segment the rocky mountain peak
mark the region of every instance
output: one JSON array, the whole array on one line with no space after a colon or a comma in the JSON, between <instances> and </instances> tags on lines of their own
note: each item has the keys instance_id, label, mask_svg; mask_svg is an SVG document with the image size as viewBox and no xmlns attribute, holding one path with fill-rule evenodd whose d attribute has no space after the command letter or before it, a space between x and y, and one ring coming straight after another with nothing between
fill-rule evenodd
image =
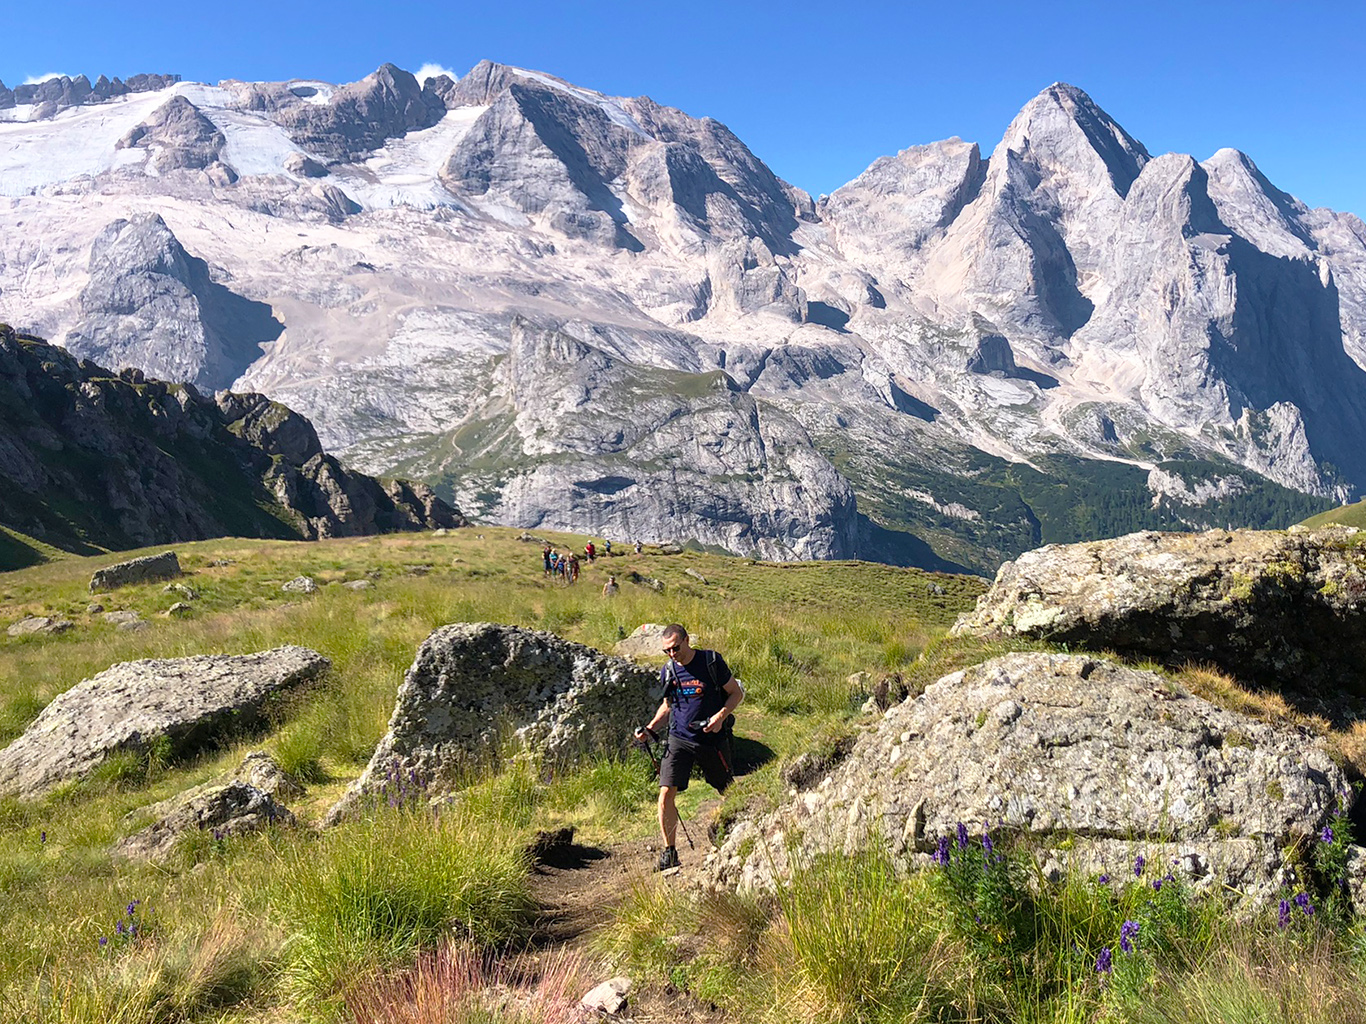
<instances>
[{"instance_id":1,"label":"rocky mountain peak","mask_svg":"<svg viewBox=\"0 0 1366 1024\"><path fill-rule=\"evenodd\" d=\"M997 152L1014 151L1042 170L1055 172L1065 169L1090 176L1096 161L1100 164L1116 192L1123 197L1150 157L1144 146L1132 137L1081 89L1059 82L1043 90L1025 106L1008 127Z\"/></svg>"}]
</instances>

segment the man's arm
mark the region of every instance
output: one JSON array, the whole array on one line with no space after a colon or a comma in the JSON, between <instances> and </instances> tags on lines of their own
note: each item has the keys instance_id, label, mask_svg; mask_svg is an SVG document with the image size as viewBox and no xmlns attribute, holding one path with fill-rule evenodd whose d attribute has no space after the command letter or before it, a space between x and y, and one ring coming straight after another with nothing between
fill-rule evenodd
<instances>
[{"instance_id":1,"label":"man's arm","mask_svg":"<svg viewBox=\"0 0 1366 1024\"><path fill-rule=\"evenodd\" d=\"M703 731L709 733L719 732L727 719L744 699L745 694L743 686L739 680L732 676L724 687L727 697L726 703L721 710L711 717Z\"/></svg>"},{"instance_id":2,"label":"man's arm","mask_svg":"<svg viewBox=\"0 0 1366 1024\"><path fill-rule=\"evenodd\" d=\"M655 732L663 722L669 716L670 710L668 700L663 700L650 722L641 730L636 733L638 737L643 731Z\"/></svg>"}]
</instances>

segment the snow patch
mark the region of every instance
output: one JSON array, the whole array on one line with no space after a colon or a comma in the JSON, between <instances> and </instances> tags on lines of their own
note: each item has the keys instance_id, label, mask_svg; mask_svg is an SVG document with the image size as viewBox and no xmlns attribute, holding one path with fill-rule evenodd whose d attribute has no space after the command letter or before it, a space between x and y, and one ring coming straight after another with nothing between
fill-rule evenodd
<instances>
[{"instance_id":1,"label":"snow patch","mask_svg":"<svg viewBox=\"0 0 1366 1024\"><path fill-rule=\"evenodd\" d=\"M337 168L333 172L353 198L367 209L406 206L422 210L459 205L440 183L439 173L447 157L487 107L461 107L450 111L433 127L410 133L400 139L393 139L361 164Z\"/></svg>"}]
</instances>

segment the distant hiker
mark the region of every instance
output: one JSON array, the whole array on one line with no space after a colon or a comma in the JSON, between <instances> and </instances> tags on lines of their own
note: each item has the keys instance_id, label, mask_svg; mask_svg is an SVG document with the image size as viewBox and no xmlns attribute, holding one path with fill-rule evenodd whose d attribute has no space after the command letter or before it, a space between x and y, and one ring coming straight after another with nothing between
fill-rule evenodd
<instances>
[{"instance_id":1,"label":"distant hiker","mask_svg":"<svg viewBox=\"0 0 1366 1024\"><path fill-rule=\"evenodd\" d=\"M608 539L604 539L603 545L606 557L611 557L612 553L612 542Z\"/></svg>"},{"instance_id":2,"label":"distant hiker","mask_svg":"<svg viewBox=\"0 0 1366 1024\"><path fill-rule=\"evenodd\" d=\"M552 567L552 548L547 541L543 547L544 576L548 577L551 575Z\"/></svg>"},{"instance_id":3,"label":"distant hiker","mask_svg":"<svg viewBox=\"0 0 1366 1024\"><path fill-rule=\"evenodd\" d=\"M585 546L585 553L589 562L592 563L595 561L595 547L592 541L589 541Z\"/></svg>"},{"instance_id":4,"label":"distant hiker","mask_svg":"<svg viewBox=\"0 0 1366 1024\"><path fill-rule=\"evenodd\" d=\"M601 590L604 597L612 597L619 593L620 589L615 576L609 575L608 579Z\"/></svg>"},{"instance_id":5,"label":"distant hiker","mask_svg":"<svg viewBox=\"0 0 1366 1024\"><path fill-rule=\"evenodd\" d=\"M660 767L658 817L664 847L657 864L660 871L679 865L675 843L678 820L676 793L687 789L693 764L700 764L707 782L722 793L733 778L733 755L730 742L733 710L744 700L743 686L718 652L691 648L686 628L676 623L665 627L661 647L670 660L660 669L665 697L650 722L635 733L639 741L652 734L667 717L669 721L667 748Z\"/></svg>"},{"instance_id":6,"label":"distant hiker","mask_svg":"<svg viewBox=\"0 0 1366 1024\"><path fill-rule=\"evenodd\" d=\"M569 557L569 571L570 573L569 582L576 583L579 577L580 567L579 559L576 554L571 553Z\"/></svg>"},{"instance_id":7,"label":"distant hiker","mask_svg":"<svg viewBox=\"0 0 1366 1024\"><path fill-rule=\"evenodd\" d=\"M636 541L634 545L634 550L637 555L641 554L643 550L643 546L640 541Z\"/></svg>"}]
</instances>

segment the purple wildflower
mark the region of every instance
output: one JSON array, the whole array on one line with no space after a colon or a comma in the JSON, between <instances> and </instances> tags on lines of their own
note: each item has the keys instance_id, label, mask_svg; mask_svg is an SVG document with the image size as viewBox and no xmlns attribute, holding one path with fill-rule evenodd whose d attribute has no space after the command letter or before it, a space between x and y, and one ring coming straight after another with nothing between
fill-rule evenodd
<instances>
[{"instance_id":1,"label":"purple wildflower","mask_svg":"<svg viewBox=\"0 0 1366 1024\"><path fill-rule=\"evenodd\" d=\"M1154 891L1160 891L1164 880L1162 879L1154 879L1151 884Z\"/></svg>"},{"instance_id":2,"label":"purple wildflower","mask_svg":"<svg viewBox=\"0 0 1366 1024\"><path fill-rule=\"evenodd\" d=\"M1146 863L1146 859L1141 853L1135 857L1133 868L1133 871L1136 878L1141 877Z\"/></svg>"},{"instance_id":3,"label":"purple wildflower","mask_svg":"<svg viewBox=\"0 0 1366 1024\"><path fill-rule=\"evenodd\" d=\"M47 837L47 833L44 829L40 834L40 843L45 845Z\"/></svg>"},{"instance_id":4,"label":"purple wildflower","mask_svg":"<svg viewBox=\"0 0 1366 1024\"><path fill-rule=\"evenodd\" d=\"M1279 929L1284 929L1288 926L1290 918L1290 905L1289 901L1285 899L1281 899L1279 903L1277 924Z\"/></svg>"},{"instance_id":5,"label":"purple wildflower","mask_svg":"<svg viewBox=\"0 0 1366 1024\"><path fill-rule=\"evenodd\" d=\"M1124 953L1129 954L1134 951L1133 941L1137 936L1141 927L1137 921L1127 920L1121 926L1120 947Z\"/></svg>"},{"instance_id":6,"label":"purple wildflower","mask_svg":"<svg viewBox=\"0 0 1366 1024\"><path fill-rule=\"evenodd\" d=\"M986 857L990 858L994 849L994 844L989 834L984 829L982 841L983 850Z\"/></svg>"},{"instance_id":7,"label":"purple wildflower","mask_svg":"<svg viewBox=\"0 0 1366 1024\"><path fill-rule=\"evenodd\" d=\"M950 860L950 847L948 838L941 836L938 841L936 850L932 857L933 862L941 866L947 866Z\"/></svg>"},{"instance_id":8,"label":"purple wildflower","mask_svg":"<svg viewBox=\"0 0 1366 1024\"><path fill-rule=\"evenodd\" d=\"M968 832L964 824L959 822L956 829L957 835L957 846L959 850L967 849L968 843Z\"/></svg>"},{"instance_id":9,"label":"purple wildflower","mask_svg":"<svg viewBox=\"0 0 1366 1024\"><path fill-rule=\"evenodd\" d=\"M1320 838L1321 842L1326 844L1334 842L1334 834L1331 826L1326 825L1323 829Z\"/></svg>"},{"instance_id":10,"label":"purple wildflower","mask_svg":"<svg viewBox=\"0 0 1366 1024\"><path fill-rule=\"evenodd\" d=\"M98 944L101 948L107 946L108 941L107 937L101 936L98 941Z\"/></svg>"},{"instance_id":11,"label":"purple wildflower","mask_svg":"<svg viewBox=\"0 0 1366 1024\"><path fill-rule=\"evenodd\" d=\"M1097 973L1104 974L1110 973L1112 966L1112 952L1109 947L1105 947L1101 951L1096 961L1095 969Z\"/></svg>"},{"instance_id":12,"label":"purple wildflower","mask_svg":"<svg viewBox=\"0 0 1366 1024\"><path fill-rule=\"evenodd\" d=\"M126 932L126 927L123 921L121 919L116 926L116 933L119 935L124 935Z\"/></svg>"},{"instance_id":13,"label":"purple wildflower","mask_svg":"<svg viewBox=\"0 0 1366 1024\"><path fill-rule=\"evenodd\" d=\"M127 913L130 917L134 914L138 901L135 900L127 905Z\"/></svg>"},{"instance_id":14,"label":"purple wildflower","mask_svg":"<svg viewBox=\"0 0 1366 1024\"><path fill-rule=\"evenodd\" d=\"M1312 916L1315 910L1307 894L1302 892L1294 897L1294 902L1306 916Z\"/></svg>"},{"instance_id":15,"label":"purple wildflower","mask_svg":"<svg viewBox=\"0 0 1366 1024\"><path fill-rule=\"evenodd\" d=\"M1098 883L1102 885L1108 884L1110 880L1110 876L1106 873L1102 873L1098 878Z\"/></svg>"}]
</instances>

